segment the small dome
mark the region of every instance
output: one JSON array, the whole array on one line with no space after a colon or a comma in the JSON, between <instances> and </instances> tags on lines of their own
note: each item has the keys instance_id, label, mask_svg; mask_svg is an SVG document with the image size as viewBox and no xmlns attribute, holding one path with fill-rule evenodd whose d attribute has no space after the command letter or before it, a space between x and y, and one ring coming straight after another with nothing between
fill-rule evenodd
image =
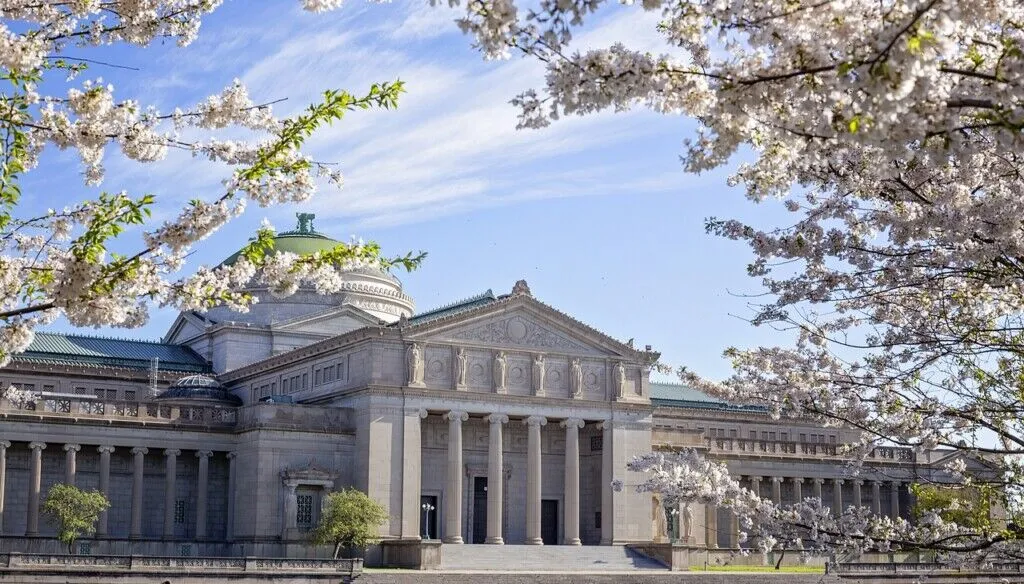
<instances>
[{"instance_id":1,"label":"small dome","mask_svg":"<svg viewBox=\"0 0 1024 584\"><path fill-rule=\"evenodd\" d=\"M158 395L156 399L161 401L188 402L216 402L224 405L237 406L242 405L242 399L224 390L217 380L209 376L196 374L183 377L175 381L169 388Z\"/></svg>"},{"instance_id":2,"label":"small dome","mask_svg":"<svg viewBox=\"0 0 1024 584\"><path fill-rule=\"evenodd\" d=\"M316 231L312 223L315 215L306 213L297 213L298 222L296 229L279 233L274 237L274 248L270 253L288 252L300 255L308 255L318 252L324 252L332 250L341 243L341 242ZM241 249L223 261L221 265L231 265L235 263L241 254Z\"/></svg>"}]
</instances>

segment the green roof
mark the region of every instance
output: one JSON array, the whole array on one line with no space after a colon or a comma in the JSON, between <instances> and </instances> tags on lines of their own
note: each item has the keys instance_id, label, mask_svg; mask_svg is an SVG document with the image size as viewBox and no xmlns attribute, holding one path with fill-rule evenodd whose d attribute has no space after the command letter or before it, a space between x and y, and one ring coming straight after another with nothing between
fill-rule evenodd
<instances>
[{"instance_id":1,"label":"green roof","mask_svg":"<svg viewBox=\"0 0 1024 584\"><path fill-rule=\"evenodd\" d=\"M210 370L208 363L187 346L145 341L53 333L37 332L33 341L26 351L14 356L15 360L25 362L62 364L69 365L102 365L142 369L149 369L154 359L159 359L158 366L160 370L188 372L205 372Z\"/></svg>"},{"instance_id":2,"label":"green roof","mask_svg":"<svg viewBox=\"0 0 1024 584\"><path fill-rule=\"evenodd\" d=\"M296 229L279 233L274 238L274 250L270 253L288 252L300 255L309 255L314 253L332 250L341 242L316 231L311 224L316 215L304 213L297 213L298 223ZM240 249L223 261L221 265L232 265L240 255Z\"/></svg>"},{"instance_id":3,"label":"green roof","mask_svg":"<svg viewBox=\"0 0 1024 584\"><path fill-rule=\"evenodd\" d=\"M437 308L412 316L408 321L409 324L420 324L449 316L481 306L489 304L497 300L492 290L488 290L480 294Z\"/></svg>"},{"instance_id":4,"label":"green roof","mask_svg":"<svg viewBox=\"0 0 1024 584\"><path fill-rule=\"evenodd\" d=\"M731 404L724 400L713 397L683 384L672 383L650 382L649 387L649 393L652 404L658 406L690 408L724 410L752 412L762 412L766 409L761 406Z\"/></svg>"}]
</instances>

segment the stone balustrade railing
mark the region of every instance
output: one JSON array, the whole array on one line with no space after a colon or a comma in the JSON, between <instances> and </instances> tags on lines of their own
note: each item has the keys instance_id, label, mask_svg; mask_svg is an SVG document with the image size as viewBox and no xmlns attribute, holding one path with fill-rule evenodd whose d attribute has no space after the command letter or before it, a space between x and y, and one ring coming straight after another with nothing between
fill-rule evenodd
<instances>
[{"instance_id":1,"label":"stone balustrade railing","mask_svg":"<svg viewBox=\"0 0 1024 584\"><path fill-rule=\"evenodd\" d=\"M362 559L302 559L235 557L222 558L206 557L119 556L103 555L64 555L8 553L0 555L0 570L58 569L63 570L106 570L140 572L194 571L243 572L318 573L339 573L350 576L362 573Z\"/></svg>"},{"instance_id":2,"label":"stone balustrade railing","mask_svg":"<svg viewBox=\"0 0 1024 584\"><path fill-rule=\"evenodd\" d=\"M841 574L901 573L906 574L933 574L945 572L1016 573L1024 573L1024 563L1000 563L982 567L960 567L928 562L851 562L849 563L841 563L831 567L830 572Z\"/></svg>"},{"instance_id":3,"label":"stone balustrade railing","mask_svg":"<svg viewBox=\"0 0 1024 584\"><path fill-rule=\"evenodd\" d=\"M711 453L731 454L766 455L789 456L800 458L816 457L823 458L832 458L843 455L838 444L832 443L776 441L753 439L709 437L704 440ZM905 462L914 460L913 450L909 448L885 447L878 447L869 455L869 459L878 460L891 460L895 462Z\"/></svg>"},{"instance_id":4,"label":"stone balustrade railing","mask_svg":"<svg viewBox=\"0 0 1024 584\"><path fill-rule=\"evenodd\" d=\"M109 401L86 398L64 397L47 397L29 401L16 402L0 398L0 414L30 414L36 416L70 417L80 419L94 419L132 421L140 421L148 423L163 422L182 425L231 427L235 425L237 418L236 409L213 406L183 406L169 405L153 402Z\"/></svg>"}]
</instances>

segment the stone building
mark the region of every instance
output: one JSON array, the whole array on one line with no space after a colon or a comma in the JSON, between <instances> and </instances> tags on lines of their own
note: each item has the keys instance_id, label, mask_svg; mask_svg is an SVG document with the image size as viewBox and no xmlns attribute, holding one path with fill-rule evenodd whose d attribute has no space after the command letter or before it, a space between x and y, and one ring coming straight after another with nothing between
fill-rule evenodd
<instances>
[{"instance_id":1,"label":"stone building","mask_svg":"<svg viewBox=\"0 0 1024 584\"><path fill-rule=\"evenodd\" d=\"M0 372L0 383L19 389L0 404L0 551L50 551L54 529L40 518L40 500L52 484L64 482L104 491L114 504L100 520L96 537L81 542L92 553L305 556L305 534L316 525L325 493L350 485L367 492L387 509L390 519L380 530L390 542L440 539L447 543L593 545L675 540L702 548L731 549L738 547L736 519L718 508L667 508L629 486L641 480L625 469L631 457L657 449L696 447L725 462L753 488L784 503L817 495L835 508L860 503L884 514L909 515L908 484L943 467L949 454L882 447L859 479L850 481L838 446L852 438L845 431L769 419L761 409L730 405L683 386L650 382L650 367L659 354L617 340L536 299L522 280L507 294L485 293L418 315L397 278L376 270L346 271L343 291L329 296L305 290L278 300L265 289L251 289L260 300L247 315L222 310L180 314L159 343L40 332L31 347ZM308 254L338 243L313 229L311 216L302 215L298 229L278 235L276 248ZM627 487L617 493L609 486L622 479Z\"/></svg>"}]
</instances>

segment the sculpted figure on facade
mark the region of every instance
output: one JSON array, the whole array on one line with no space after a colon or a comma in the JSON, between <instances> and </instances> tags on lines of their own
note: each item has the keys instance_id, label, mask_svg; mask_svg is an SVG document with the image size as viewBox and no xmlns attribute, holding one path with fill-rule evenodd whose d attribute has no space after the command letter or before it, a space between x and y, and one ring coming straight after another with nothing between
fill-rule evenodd
<instances>
[{"instance_id":1,"label":"sculpted figure on facade","mask_svg":"<svg viewBox=\"0 0 1024 584\"><path fill-rule=\"evenodd\" d=\"M532 380L534 395L544 395L545 370L545 363L543 354L538 353L534 355L532 367Z\"/></svg>"},{"instance_id":2,"label":"sculpted figure on facade","mask_svg":"<svg viewBox=\"0 0 1024 584\"><path fill-rule=\"evenodd\" d=\"M495 390L498 393L505 393L507 386L507 361L505 351L500 351L495 354L493 368L493 375Z\"/></svg>"},{"instance_id":3,"label":"sculpted figure on facade","mask_svg":"<svg viewBox=\"0 0 1024 584\"><path fill-rule=\"evenodd\" d=\"M692 536L693 514L690 504L686 502L683 506L681 517L683 542L687 544L692 543L691 536Z\"/></svg>"},{"instance_id":4,"label":"sculpted figure on facade","mask_svg":"<svg viewBox=\"0 0 1024 584\"><path fill-rule=\"evenodd\" d=\"M570 389L572 397L577 397L582 395L583 387L583 374L581 362L579 358L573 358L570 367Z\"/></svg>"},{"instance_id":5,"label":"sculpted figure on facade","mask_svg":"<svg viewBox=\"0 0 1024 584\"><path fill-rule=\"evenodd\" d=\"M614 385L616 397L620 398L625 396L626 383L625 376L626 378L624 364L621 361L616 363L614 370Z\"/></svg>"},{"instance_id":6,"label":"sculpted figure on facade","mask_svg":"<svg viewBox=\"0 0 1024 584\"><path fill-rule=\"evenodd\" d=\"M419 343L412 343L407 350L407 355L408 377L410 386L420 386L424 385L424 366L423 353Z\"/></svg>"},{"instance_id":7,"label":"sculpted figure on facade","mask_svg":"<svg viewBox=\"0 0 1024 584\"><path fill-rule=\"evenodd\" d=\"M454 376L457 388L465 387L467 379L466 380L467 373L468 361L463 347L458 347L456 351L455 368L455 374Z\"/></svg>"}]
</instances>

